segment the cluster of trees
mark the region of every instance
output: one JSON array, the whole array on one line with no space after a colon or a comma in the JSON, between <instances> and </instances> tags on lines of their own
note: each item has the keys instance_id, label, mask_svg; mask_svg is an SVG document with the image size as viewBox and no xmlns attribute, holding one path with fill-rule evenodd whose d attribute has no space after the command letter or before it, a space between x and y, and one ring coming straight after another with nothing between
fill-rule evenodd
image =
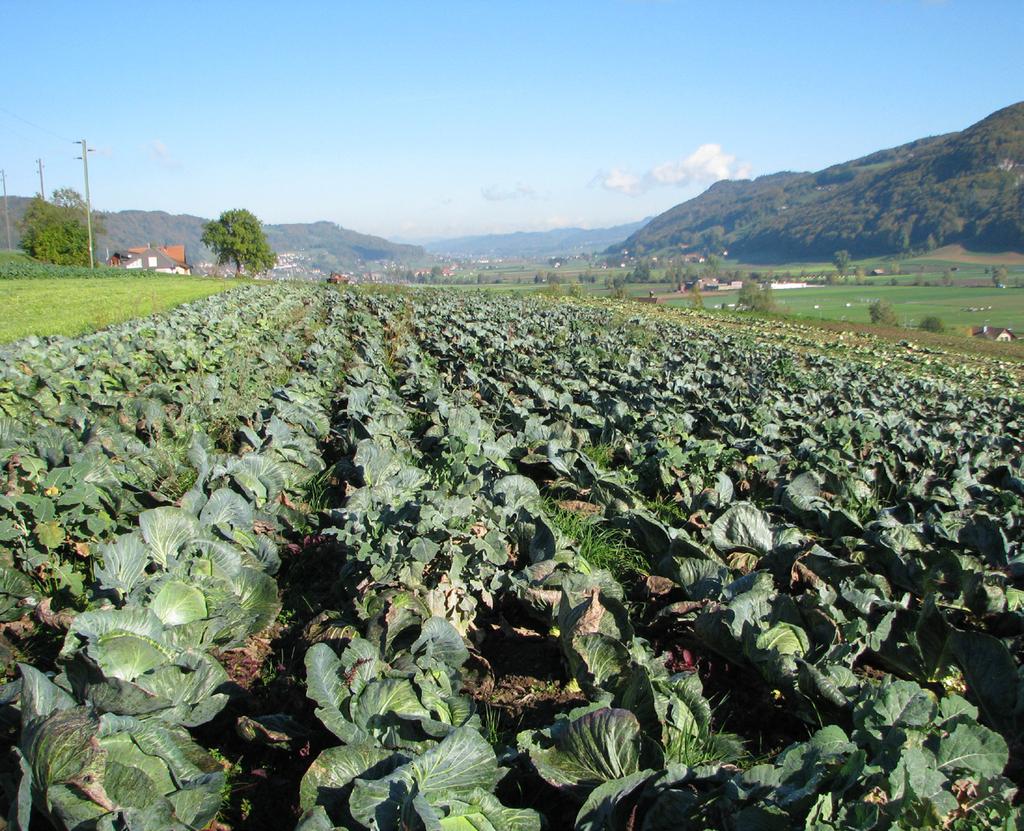
<instances>
[{"instance_id":1,"label":"cluster of trees","mask_svg":"<svg viewBox=\"0 0 1024 831\"><path fill-rule=\"evenodd\" d=\"M466 275L460 278L452 277L445 278L443 268L439 265L434 265L428 270L414 270L408 267L404 268L399 267L385 268L385 272L397 281L412 284L462 283L467 284L475 281L478 285L486 281L481 273L473 277Z\"/></svg>"},{"instance_id":2,"label":"cluster of trees","mask_svg":"<svg viewBox=\"0 0 1024 831\"><path fill-rule=\"evenodd\" d=\"M999 266L990 269L989 272L994 286L999 287L1007 285L1008 269L1004 266Z\"/></svg>"},{"instance_id":3,"label":"cluster of trees","mask_svg":"<svg viewBox=\"0 0 1024 831\"><path fill-rule=\"evenodd\" d=\"M620 299L624 298L627 293L625 288L626 282L626 275L620 273L606 276L605 285L613 297Z\"/></svg>"},{"instance_id":4,"label":"cluster of trees","mask_svg":"<svg viewBox=\"0 0 1024 831\"><path fill-rule=\"evenodd\" d=\"M696 279L696 270L691 266L682 267L681 265L673 264L668 267L665 272L665 282L674 286L677 291L681 291L685 283L690 282Z\"/></svg>"},{"instance_id":5,"label":"cluster of trees","mask_svg":"<svg viewBox=\"0 0 1024 831\"><path fill-rule=\"evenodd\" d=\"M21 222L21 247L31 256L40 261L60 265L89 266L89 241L86 220L86 204L78 192L67 187L53 191L52 201L47 201L40 196L33 198L27 208ZM102 225L95 219L93 228L96 234L103 234Z\"/></svg>"},{"instance_id":6,"label":"cluster of trees","mask_svg":"<svg viewBox=\"0 0 1024 831\"><path fill-rule=\"evenodd\" d=\"M852 258L849 251L845 249L840 249L833 253L833 264L835 268L835 274L827 274L826 281L829 285L834 285L842 282L846 282L851 270ZM862 266L858 266L853 270L855 282L859 285L866 283L866 271Z\"/></svg>"},{"instance_id":7,"label":"cluster of trees","mask_svg":"<svg viewBox=\"0 0 1024 831\"><path fill-rule=\"evenodd\" d=\"M713 254L706 257L704 264L698 266L691 262L686 262L679 258L663 258L658 264L661 270L655 270L651 260L647 258L640 258L635 261L632 268L626 273L624 278L626 283L665 283L681 289L684 283L692 282L699 277L707 279L719 279L723 277L730 277L736 280L742 279L742 270L736 269L727 272L723 267L723 259Z\"/></svg>"}]
</instances>

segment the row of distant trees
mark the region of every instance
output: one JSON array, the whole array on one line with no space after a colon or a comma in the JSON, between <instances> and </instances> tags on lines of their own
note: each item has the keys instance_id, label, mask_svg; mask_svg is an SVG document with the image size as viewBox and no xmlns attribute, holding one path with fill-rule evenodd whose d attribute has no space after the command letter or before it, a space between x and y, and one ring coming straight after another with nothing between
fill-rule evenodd
<instances>
[{"instance_id":1,"label":"row of distant trees","mask_svg":"<svg viewBox=\"0 0 1024 831\"><path fill-rule=\"evenodd\" d=\"M50 202L37 195L31 200L21 221L21 248L37 260L58 265L89 266L89 243L86 215L87 206L79 193L71 188L63 188L54 191ZM204 224L202 242L215 253L219 265L234 265L236 273L261 274L273 268L277 259L266 238L262 224L251 212L242 209L224 211L219 218ZM92 220L93 232L98 236L106 232L100 215L94 215Z\"/></svg>"}]
</instances>

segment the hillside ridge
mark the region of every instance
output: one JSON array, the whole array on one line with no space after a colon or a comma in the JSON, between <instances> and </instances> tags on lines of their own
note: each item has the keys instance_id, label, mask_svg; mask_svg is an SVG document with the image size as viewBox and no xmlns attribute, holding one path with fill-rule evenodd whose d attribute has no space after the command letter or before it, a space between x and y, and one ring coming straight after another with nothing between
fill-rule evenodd
<instances>
[{"instance_id":1,"label":"hillside ridge","mask_svg":"<svg viewBox=\"0 0 1024 831\"><path fill-rule=\"evenodd\" d=\"M920 253L953 243L977 251L1024 251L1024 101L1001 109L962 131L920 139L814 172L779 172L747 180L719 180L701 194L666 211L609 251L642 254L691 249L728 249L731 255L759 261L831 258L835 250L846 249L855 257Z\"/></svg>"}]
</instances>

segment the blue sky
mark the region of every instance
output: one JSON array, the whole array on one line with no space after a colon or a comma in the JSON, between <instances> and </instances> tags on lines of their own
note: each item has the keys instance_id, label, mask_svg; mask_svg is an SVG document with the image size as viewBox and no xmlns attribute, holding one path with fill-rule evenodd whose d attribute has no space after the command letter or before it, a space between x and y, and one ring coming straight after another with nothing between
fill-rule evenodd
<instances>
[{"instance_id":1,"label":"blue sky","mask_svg":"<svg viewBox=\"0 0 1024 831\"><path fill-rule=\"evenodd\" d=\"M714 181L791 169L816 169L927 135L958 130L1024 97L1024 2L1020 0L723 0L632 0L425 2L83 2L0 0L0 67L6 80L0 100L0 167L6 169L9 193L27 195L39 190L34 159L43 157L46 188L82 185L81 166L71 139L89 139L92 200L97 209L153 209L212 216L229 207L247 207L267 222L335 221L349 228L403 239L575 225L595 227L640 219L692 197Z\"/></svg>"}]
</instances>

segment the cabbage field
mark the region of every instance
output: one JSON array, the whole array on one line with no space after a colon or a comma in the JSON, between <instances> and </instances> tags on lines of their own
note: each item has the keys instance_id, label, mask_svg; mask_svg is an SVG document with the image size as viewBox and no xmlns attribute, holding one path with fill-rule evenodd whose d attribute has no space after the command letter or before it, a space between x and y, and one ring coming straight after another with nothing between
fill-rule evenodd
<instances>
[{"instance_id":1,"label":"cabbage field","mask_svg":"<svg viewBox=\"0 0 1024 831\"><path fill-rule=\"evenodd\" d=\"M798 325L736 322L621 303L437 292L377 292L284 284L246 287L76 339L26 339L0 349L0 646L8 674L0 693L2 809L12 829L381 829L385 831L625 831L1023 827L1015 784L1024 779L1024 446L1020 367L854 336L822 336Z\"/></svg>"}]
</instances>

